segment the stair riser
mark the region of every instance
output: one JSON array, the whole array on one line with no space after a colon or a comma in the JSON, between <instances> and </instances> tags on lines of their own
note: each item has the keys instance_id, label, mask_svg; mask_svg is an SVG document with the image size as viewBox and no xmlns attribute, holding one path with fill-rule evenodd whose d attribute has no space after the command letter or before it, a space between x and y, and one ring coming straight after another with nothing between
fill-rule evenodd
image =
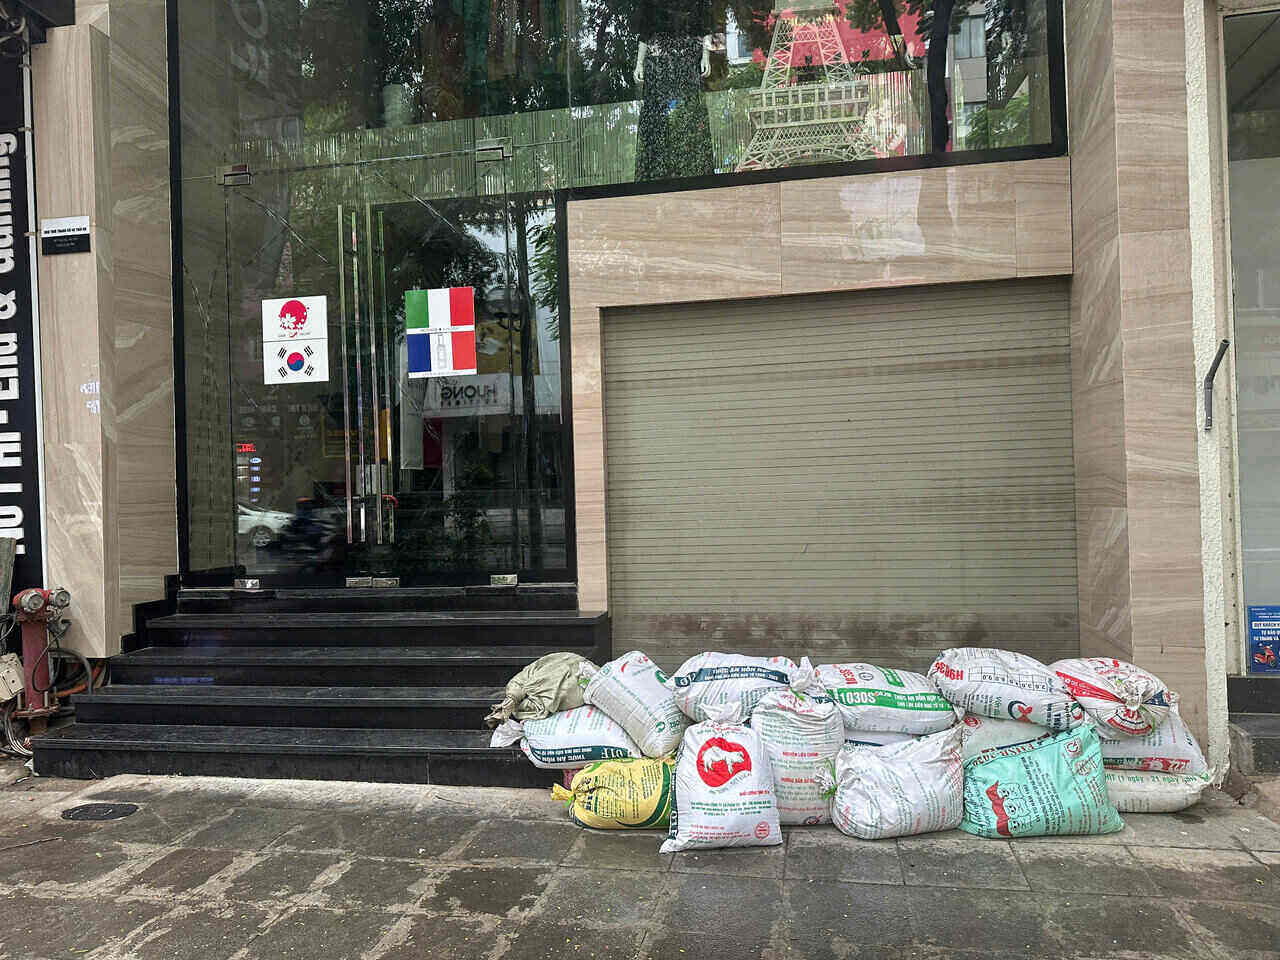
<instances>
[{"instance_id":1,"label":"stair riser","mask_svg":"<svg viewBox=\"0 0 1280 960\"><path fill-rule=\"evenodd\" d=\"M85 723L120 723L219 726L253 726L367 729L480 730L491 704L449 704L407 707L385 704L363 708L346 706L328 707L265 703L240 705L150 703L144 704L120 703L107 700L76 703L76 719Z\"/></svg>"},{"instance_id":2,"label":"stair riser","mask_svg":"<svg viewBox=\"0 0 1280 960\"><path fill-rule=\"evenodd\" d=\"M78 779L97 779L123 774L227 776L241 778L291 779L545 788L561 781L561 772L539 770L522 758L500 755L473 754L452 756L358 755L302 755L253 752L253 745L245 744L245 752L200 752L141 750L66 750L43 747L37 751L35 767L37 774Z\"/></svg>"},{"instance_id":3,"label":"stair riser","mask_svg":"<svg viewBox=\"0 0 1280 960\"><path fill-rule=\"evenodd\" d=\"M179 595L178 612L188 613L385 612L418 612L487 611L498 612L541 611L570 611L577 608L578 598L574 590L544 590L516 593L496 591L470 592L460 591L434 596L398 594L351 589L328 592L323 596L279 596L269 593L258 594L246 593L224 596L201 596Z\"/></svg>"},{"instance_id":4,"label":"stair riser","mask_svg":"<svg viewBox=\"0 0 1280 960\"><path fill-rule=\"evenodd\" d=\"M381 687L404 686L504 686L523 667L519 664L411 665L396 664L318 665L298 665L278 666L247 663L228 663L200 666L131 663L127 660L112 661L111 676L113 684L123 684L248 685L324 687L329 686L360 686Z\"/></svg>"},{"instance_id":5,"label":"stair riser","mask_svg":"<svg viewBox=\"0 0 1280 960\"><path fill-rule=\"evenodd\" d=\"M281 647L360 646L430 648L508 645L545 646L549 651L600 645L607 633L607 627L595 624L576 626L545 626L525 624L497 625L475 625L452 623L438 627L350 626L336 629L328 626L318 627L305 624L248 628L192 628L150 627L147 641L157 646L266 646Z\"/></svg>"}]
</instances>

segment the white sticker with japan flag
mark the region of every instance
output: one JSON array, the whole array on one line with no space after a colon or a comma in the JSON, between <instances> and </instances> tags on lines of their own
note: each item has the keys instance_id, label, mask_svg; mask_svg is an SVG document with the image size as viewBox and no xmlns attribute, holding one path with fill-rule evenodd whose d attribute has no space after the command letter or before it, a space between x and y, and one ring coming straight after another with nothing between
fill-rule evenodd
<instances>
[{"instance_id":1,"label":"white sticker with japan flag","mask_svg":"<svg viewBox=\"0 0 1280 960\"><path fill-rule=\"evenodd\" d=\"M273 384L326 382L329 378L328 353L327 298L323 296L282 298L262 301L264 384Z\"/></svg>"}]
</instances>

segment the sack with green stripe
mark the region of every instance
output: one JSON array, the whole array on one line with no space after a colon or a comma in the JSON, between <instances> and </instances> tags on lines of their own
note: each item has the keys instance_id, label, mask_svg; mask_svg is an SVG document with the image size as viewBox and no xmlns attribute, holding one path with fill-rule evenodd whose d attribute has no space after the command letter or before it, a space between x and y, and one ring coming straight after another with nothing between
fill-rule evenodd
<instances>
[{"instance_id":1,"label":"sack with green stripe","mask_svg":"<svg viewBox=\"0 0 1280 960\"><path fill-rule=\"evenodd\" d=\"M661 759L627 759L594 762L575 774L568 790L558 785L552 787L552 797L567 804L572 821L581 826L600 829L667 829L669 822L673 790L674 760L670 757Z\"/></svg>"},{"instance_id":2,"label":"sack with green stripe","mask_svg":"<svg viewBox=\"0 0 1280 960\"><path fill-rule=\"evenodd\" d=\"M825 664L816 668L817 683L837 705L843 719L847 738L849 731L860 731L926 735L947 729L955 724L957 717L955 709L938 691L932 682L922 674L879 667L866 663Z\"/></svg>"},{"instance_id":3,"label":"sack with green stripe","mask_svg":"<svg viewBox=\"0 0 1280 960\"><path fill-rule=\"evenodd\" d=\"M639 747L621 726L596 707L588 705L554 714L544 719L525 722L522 726L520 748L535 766L545 769L575 769L595 761L644 756Z\"/></svg>"}]
</instances>

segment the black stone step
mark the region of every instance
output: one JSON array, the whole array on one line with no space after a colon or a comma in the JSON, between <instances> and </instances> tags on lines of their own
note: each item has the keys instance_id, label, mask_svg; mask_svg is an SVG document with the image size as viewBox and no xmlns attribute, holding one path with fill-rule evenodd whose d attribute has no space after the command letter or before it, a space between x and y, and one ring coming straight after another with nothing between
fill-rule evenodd
<instances>
[{"instance_id":1,"label":"black stone step","mask_svg":"<svg viewBox=\"0 0 1280 960\"><path fill-rule=\"evenodd\" d=\"M337 729L333 728L103 724L77 722L34 739L35 770L39 775L94 779L127 773L163 775L168 774L494 786L540 787L560 781L560 772L535 769L517 748L490 748L488 731Z\"/></svg>"},{"instance_id":2,"label":"black stone step","mask_svg":"<svg viewBox=\"0 0 1280 960\"><path fill-rule=\"evenodd\" d=\"M1272 675L1238 676L1227 677L1229 712L1257 714L1269 713L1280 714L1280 673Z\"/></svg>"},{"instance_id":3,"label":"black stone step","mask_svg":"<svg viewBox=\"0 0 1280 960\"><path fill-rule=\"evenodd\" d=\"M1230 722L1236 729L1233 733L1233 761L1248 775L1280 772L1280 713L1258 713L1234 712L1229 715ZM1242 749L1248 756L1236 756Z\"/></svg>"},{"instance_id":4,"label":"black stone step","mask_svg":"<svg viewBox=\"0 0 1280 960\"><path fill-rule=\"evenodd\" d=\"M210 685L319 687L328 686L369 687L504 686L516 672L552 650L545 647L507 645L480 647L243 646L150 647L110 658L112 684ZM574 646L561 648L592 659L597 653L593 647Z\"/></svg>"},{"instance_id":5,"label":"black stone step","mask_svg":"<svg viewBox=\"0 0 1280 960\"><path fill-rule=\"evenodd\" d=\"M320 727L390 729L436 729L481 730L487 710L504 698L503 686L451 687L325 687L182 685L116 685L71 697L78 723L164 724L225 726Z\"/></svg>"},{"instance_id":6,"label":"black stone step","mask_svg":"<svg viewBox=\"0 0 1280 960\"><path fill-rule=\"evenodd\" d=\"M593 646L607 640L608 618L603 612L575 611L349 612L182 613L151 619L147 624L147 638L153 646L245 645L314 646L451 646L513 644L561 649L572 646Z\"/></svg>"},{"instance_id":7,"label":"black stone step","mask_svg":"<svg viewBox=\"0 0 1280 960\"><path fill-rule=\"evenodd\" d=\"M546 583L505 587L473 586L375 589L365 588L346 588L238 590L227 588L183 588L178 592L177 607L179 613L292 612L311 612L496 611L575 610L578 605L577 585L570 583Z\"/></svg>"}]
</instances>

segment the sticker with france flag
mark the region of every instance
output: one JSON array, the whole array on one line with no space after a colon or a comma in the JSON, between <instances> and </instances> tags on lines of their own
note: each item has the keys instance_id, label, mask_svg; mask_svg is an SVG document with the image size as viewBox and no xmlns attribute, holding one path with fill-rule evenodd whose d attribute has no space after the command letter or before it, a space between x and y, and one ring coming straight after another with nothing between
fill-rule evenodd
<instances>
[{"instance_id":1,"label":"sticker with france flag","mask_svg":"<svg viewBox=\"0 0 1280 960\"><path fill-rule=\"evenodd\" d=\"M418 379L439 377L473 375L477 373L474 287L454 287L439 289L405 291L406 330L409 378Z\"/></svg>"}]
</instances>

